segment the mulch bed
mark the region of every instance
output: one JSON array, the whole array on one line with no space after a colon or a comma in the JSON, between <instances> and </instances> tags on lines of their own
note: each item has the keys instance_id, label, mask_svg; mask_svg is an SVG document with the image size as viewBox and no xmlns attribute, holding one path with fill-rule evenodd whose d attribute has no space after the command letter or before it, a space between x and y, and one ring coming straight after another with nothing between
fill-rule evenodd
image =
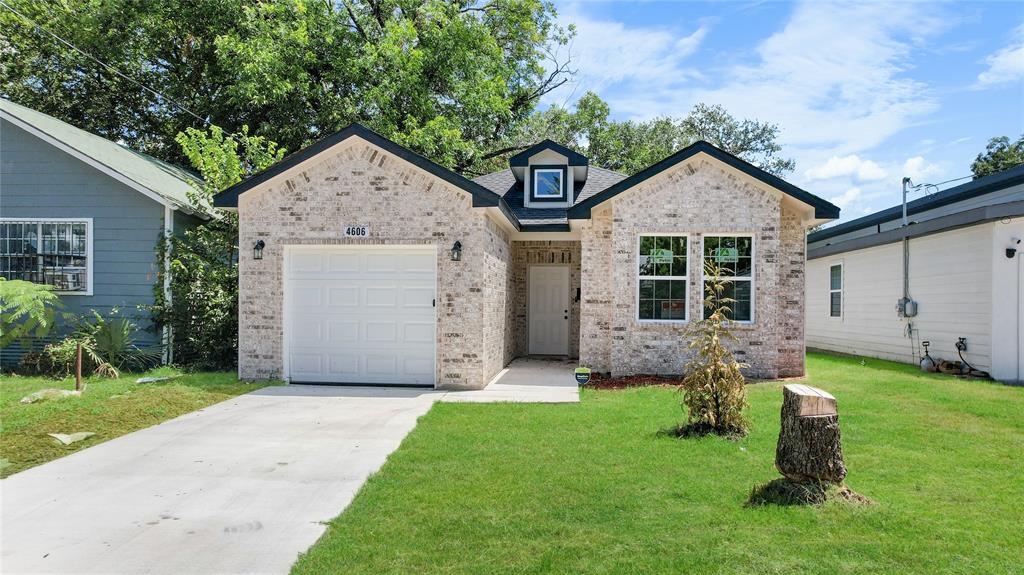
<instances>
[{"instance_id":1,"label":"mulch bed","mask_svg":"<svg viewBox=\"0 0 1024 575\"><path fill-rule=\"evenodd\" d=\"M619 377L608 377L595 374L590 381L585 387L594 389L611 390L625 389L638 387L655 386L677 386L680 382L678 378L672 378L663 376L651 375L638 375Z\"/></svg>"}]
</instances>

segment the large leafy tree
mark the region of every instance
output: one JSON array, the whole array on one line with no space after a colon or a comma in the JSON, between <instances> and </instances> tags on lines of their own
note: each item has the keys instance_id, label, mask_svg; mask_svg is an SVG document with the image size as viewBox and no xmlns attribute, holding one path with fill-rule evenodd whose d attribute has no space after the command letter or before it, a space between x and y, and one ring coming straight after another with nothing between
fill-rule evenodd
<instances>
[{"instance_id":1,"label":"large leafy tree","mask_svg":"<svg viewBox=\"0 0 1024 575\"><path fill-rule=\"evenodd\" d=\"M986 147L985 152L979 154L971 166L972 173L975 179L1009 169L1024 164L1024 134L1014 143L1006 136L992 138Z\"/></svg>"},{"instance_id":2,"label":"large leafy tree","mask_svg":"<svg viewBox=\"0 0 1024 575\"><path fill-rule=\"evenodd\" d=\"M545 138L560 142L584 154L596 165L630 174L638 172L697 140L705 140L776 175L782 175L794 169L795 161L779 156L781 146L777 140L779 128L773 124L747 119L741 120L731 116L722 106L698 104L684 117L660 117L646 121L612 121L610 106L596 94L589 92L578 100L573 110L556 106L534 113L514 131L491 154L485 154L473 168L474 173L504 168L507 156Z\"/></svg>"},{"instance_id":3,"label":"large leafy tree","mask_svg":"<svg viewBox=\"0 0 1024 575\"><path fill-rule=\"evenodd\" d=\"M462 168L477 160L531 112L539 98L565 81L569 71L564 63L548 62L555 46L566 41L571 32L556 26L553 6L545 0L246 0L163 0L159 2L67 0L5 0L38 25L0 6L0 94L142 151L185 163L174 137L180 132L213 123L232 134L249 124L253 135L268 137L293 151L356 120L450 167ZM58 41L43 30L49 30L89 53L89 57ZM91 59L91 55L123 73L129 80ZM167 96L169 101L140 87L135 81Z\"/></svg>"}]
</instances>

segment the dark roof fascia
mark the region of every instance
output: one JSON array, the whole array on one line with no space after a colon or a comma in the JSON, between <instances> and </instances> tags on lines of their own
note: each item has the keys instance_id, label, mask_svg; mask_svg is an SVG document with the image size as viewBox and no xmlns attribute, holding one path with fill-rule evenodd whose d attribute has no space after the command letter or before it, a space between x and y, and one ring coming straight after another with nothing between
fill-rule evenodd
<instances>
[{"instance_id":1,"label":"dark roof fascia","mask_svg":"<svg viewBox=\"0 0 1024 575\"><path fill-rule=\"evenodd\" d=\"M541 142L532 146L521 152L511 157L509 161L511 167L526 167L530 158L541 151L546 149L550 149L562 155L567 157L569 166L588 166L588 158L568 148L549 139L546 139Z\"/></svg>"},{"instance_id":2,"label":"dark roof fascia","mask_svg":"<svg viewBox=\"0 0 1024 575\"><path fill-rule=\"evenodd\" d=\"M999 173L977 179L907 203L907 211L909 215L936 208L982 194L1007 188L1024 182L1024 166L1019 166ZM813 233L808 236L808 242L822 241L836 236L900 219L902 215L902 204Z\"/></svg>"},{"instance_id":3,"label":"dark roof fascia","mask_svg":"<svg viewBox=\"0 0 1024 575\"><path fill-rule=\"evenodd\" d=\"M828 219L838 218L840 210L837 206L712 145L705 141L698 141L651 166L617 183L569 209L568 218L573 219L588 219L592 208L637 185L673 167L695 155L702 152L804 203L815 207L815 218Z\"/></svg>"},{"instance_id":4,"label":"dark roof fascia","mask_svg":"<svg viewBox=\"0 0 1024 575\"><path fill-rule=\"evenodd\" d=\"M1024 215L1024 200L980 207L932 219L891 230L809 249L806 257L810 260L901 241L905 238L910 238L930 235L986 222Z\"/></svg>"},{"instance_id":5,"label":"dark roof fascia","mask_svg":"<svg viewBox=\"0 0 1024 575\"><path fill-rule=\"evenodd\" d=\"M520 231L525 232L567 232L571 231L570 225L567 223L562 224L526 224L522 226Z\"/></svg>"},{"instance_id":6,"label":"dark roof fascia","mask_svg":"<svg viewBox=\"0 0 1024 575\"><path fill-rule=\"evenodd\" d=\"M520 223L518 219L514 214L506 200L503 198L499 198L498 207L508 221L512 224L516 231L522 231L523 227Z\"/></svg>"},{"instance_id":7,"label":"dark roof fascia","mask_svg":"<svg viewBox=\"0 0 1024 575\"><path fill-rule=\"evenodd\" d=\"M342 130L292 154L266 169L225 189L214 196L214 206L224 208L237 207L239 195L261 184L330 148L354 136L358 137L414 165L471 194L474 207L500 207L502 198L486 188L382 136L359 124L352 124Z\"/></svg>"}]
</instances>

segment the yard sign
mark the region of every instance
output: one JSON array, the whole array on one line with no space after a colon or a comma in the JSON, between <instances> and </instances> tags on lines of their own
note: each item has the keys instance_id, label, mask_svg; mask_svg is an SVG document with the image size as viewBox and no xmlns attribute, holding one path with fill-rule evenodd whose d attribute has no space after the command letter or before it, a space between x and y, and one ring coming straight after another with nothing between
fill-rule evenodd
<instances>
[{"instance_id":1,"label":"yard sign","mask_svg":"<svg viewBox=\"0 0 1024 575\"><path fill-rule=\"evenodd\" d=\"M721 247L714 249L714 257L716 263L738 263L738 248Z\"/></svg>"},{"instance_id":2,"label":"yard sign","mask_svg":"<svg viewBox=\"0 0 1024 575\"><path fill-rule=\"evenodd\" d=\"M672 263L673 253L671 250L662 248L656 248L651 251L649 258L650 263L657 264L668 264Z\"/></svg>"}]
</instances>

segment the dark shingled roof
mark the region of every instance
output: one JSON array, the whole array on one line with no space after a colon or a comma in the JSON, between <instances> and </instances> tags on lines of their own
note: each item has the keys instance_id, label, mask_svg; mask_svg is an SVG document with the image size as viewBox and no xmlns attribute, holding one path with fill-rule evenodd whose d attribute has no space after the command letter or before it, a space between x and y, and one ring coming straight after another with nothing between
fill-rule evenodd
<instances>
[{"instance_id":1,"label":"dark shingled roof","mask_svg":"<svg viewBox=\"0 0 1024 575\"><path fill-rule=\"evenodd\" d=\"M474 182L503 197L516 217L523 226L554 225L563 227L568 225L567 208L540 208L524 206L523 187L517 183L511 169L506 169L475 178ZM594 166L589 166L587 179L582 189L576 191L574 205L587 199L605 189L626 178L624 174Z\"/></svg>"}]
</instances>

